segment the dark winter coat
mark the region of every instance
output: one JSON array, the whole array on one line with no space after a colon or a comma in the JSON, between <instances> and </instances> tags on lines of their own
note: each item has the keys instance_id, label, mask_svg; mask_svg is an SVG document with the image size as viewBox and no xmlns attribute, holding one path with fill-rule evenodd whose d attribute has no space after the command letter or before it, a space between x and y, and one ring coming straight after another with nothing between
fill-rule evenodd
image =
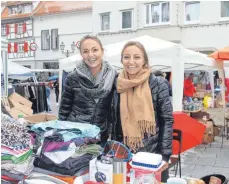
<instances>
[{"instance_id":1,"label":"dark winter coat","mask_svg":"<svg viewBox=\"0 0 229 184\"><path fill-rule=\"evenodd\" d=\"M162 154L163 156L163 160L168 161L172 153L173 125L173 112L169 93L169 89L167 84L164 78L160 77L157 77L151 73L149 81L149 84L151 91L155 114L156 128L156 134L150 137L143 140L144 148L141 148L137 151L143 151ZM113 118L112 138L118 141L122 142L123 138L121 122L120 115L120 96L115 89L113 96L112 118ZM115 83L117 83L117 77Z\"/></svg>"}]
</instances>

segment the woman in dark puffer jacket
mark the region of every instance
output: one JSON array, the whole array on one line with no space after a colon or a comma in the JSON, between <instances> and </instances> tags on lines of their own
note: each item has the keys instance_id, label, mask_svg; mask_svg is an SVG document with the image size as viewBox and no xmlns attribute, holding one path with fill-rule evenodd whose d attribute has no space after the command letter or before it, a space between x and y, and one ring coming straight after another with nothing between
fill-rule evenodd
<instances>
[{"instance_id":1,"label":"woman in dark puffer jacket","mask_svg":"<svg viewBox=\"0 0 229 184\"><path fill-rule=\"evenodd\" d=\"M115 84L117 90L114 91L113 102L113 120L112 139L122 142L126 145L134 152L142 151L161 154L166 164L161 168L162 174L162 182L166 182L169 176L168 171L168 163L172 150L173 118L171 100L170 102L169 90L168 86L163 78L154 76L151 72L148 63L148 58L144 46L138 42L128 42L124 47L121 54L121 58L123 66L123 70L116 79Z\"/></svg>"},{"instance_id":2,"label":"woman in dark puffer jacket","mask_svg":"<svg viewBox=\"0 0 229 184\"><path fill-rule=\"evenodd\" d=\"M104 53L102 45L100 41L97 37L93 36L85 36L80 42L79 48L83 59L84 60L76 65L76 70L68 75L65 83L65 87L62 96L59 111L59 119L65 121L79 122L86 123L90 123L96 125L100 127L101 135L101 145L104 145L106 143L108 136L108 130L110 122L112 96L113 84L115 78L116 72L107 62L102 60L103 54Z\"/></svg>"}]
</instances>

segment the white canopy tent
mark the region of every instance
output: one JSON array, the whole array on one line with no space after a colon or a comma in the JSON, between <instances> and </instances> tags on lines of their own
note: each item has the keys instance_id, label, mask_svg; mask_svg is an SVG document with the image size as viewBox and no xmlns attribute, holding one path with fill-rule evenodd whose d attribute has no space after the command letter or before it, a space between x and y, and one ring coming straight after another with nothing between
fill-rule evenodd
<instances>
[{"instance_id":1,"label":"white canopy tent","mask_svg":"<svg viewBox=\"0 0 229 184\"><path fill-rule=\"evenodd\" d=\"M124 45L129 41L137 41L141 42L144 46L147 52L149 59L151 65L153 70L171 71L173 84L172 85L173 94L177 94L173 96L173 111L182 111L183 86L184 74L184 70L206 70L223 69L223 65L210 58L203 54L192 51L185 48L182 45L163 40L145 35L145 36L138 37L133 39L127 40L113 44L111 44L104 46L105 53L104 54L104 60L107 60L110 64L116 68L122 68L121 59L121 51ZM79 53L71 57L64 59L60 60L59 67L60 65L60 83L62 80L62 70L73 70L76 66L77 61L82 59Z\"/></svg>"},{"instance_id":2,"label":"white canopy tent","mask_svg":"<svg viewBox=\"0 0 229 184\"><path fill-rule=\"evenodd\" d=\"M32 73L30 69L26 67L20 65L14 62L8 60L8 78L21 80L25 80L31 77L34 77L35 75L36 74ZM1 67L1 74L3 74L3 67Z\"/></svg>"}]
</instances>

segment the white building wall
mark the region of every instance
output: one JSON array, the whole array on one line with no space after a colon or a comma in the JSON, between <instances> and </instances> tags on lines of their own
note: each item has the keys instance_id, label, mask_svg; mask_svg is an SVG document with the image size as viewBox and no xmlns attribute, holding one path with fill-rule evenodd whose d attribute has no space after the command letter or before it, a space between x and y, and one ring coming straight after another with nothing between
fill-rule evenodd
<instances>
[{"instance_id":1,"label":"white building wall","mask_svg":"<svg viewBox=\"0 0 229 184\"><path fill-rule=\"evenodd\" d=\"M228 45L229 45L229 32L229 19L225 21L224 19L224 21L220 18L221 10L221 2L219 1L201 1L200 4L200 19L199 24L194 25L184 24L184 2L180 2L180 18L179 20L182 27L181 36L181 42L185 47L200 51L207 50L216 50L224 47Z\"/></svg>"},{"instance_id":2,"label":"white building wall","mask_svg":"<svg viewBox=\"0 0 229 184\"><path fill-rule=\"evenodd\" d=\"M101 40L103 44L108 44L133 38L137 36L147 35L163 39L172 41L179 42L180 38L180 29L177 25L177 11L179 4L175 1L170 3L170 20L169 24L161 26L145 26L145 18L146 14L145 9L145 4L150 3L150 1L126 1L122 2L116 1L111 1L107 2L101 1L93 1L93 34L96 34ZM133 25L133 29L127 31L121 30L121 15L120 11L127 9L133 9L134 13ZM106 32L101 32L101 22L100 18L101 13L106 13L110 11L110 31Z\"/></svg>"},{"instance_id":3,"label":"white building wall","mask_svg":"<svg viewBox=\"0 0 229 184\"><path fill-rule=\"evenodd\" d=\"M170 1L170 20L169 24L165 25L155 26L145 26L145 3L156 2L154 1L127 1L121 2L119 1L113 2L93 1L93 33L98 35L104 44L108 44L113 43L127 39L133 38L137 36L147 35L183 44L185 47L201 51L208 50L212 50L219 49L228 45L229 45L229 36L227 36L229 32L229 18L227 21L223 21L220 17L221 11L221 1L200 1L200 20L198 24L191 25L189 24L185 24L185 2L179 1ZM120 17L120 10L127 9L131 9L134 8L134 27L132 31L122 31L118 28L121 22ZM100 13L110 12L110 31L105 33L101 33L100 28L101 24L100 19Z\"/></svg>"},{"instance_id":4,"label":"white building wall","mask_svg":"<svg viewBox=\"0 0 229 184\"><path fill-rule=\"evenodd\" d=\"M52 15L48 15L44 16L34 17L34 33L35 41L38 46L38 48L35 55L35 60L37 60L36 64L36 68L38 69L42 69L43 67L43 62L56 62L61 58L65 58L66 56L62 54L60 48L57 50L52 50L50 46L50 50L41 50L41 31L44 30L49 30L50 40L51 42L51 29L58 29L59 41L59 46L62 41L63 41L65 45L65 50L68 49L72 50L71 49L71 45L74 40L76 42L75 43L81 39L84 35L93 33L92 32L92 12L91 11L87 11L83 12L78 12ZM76 49L75 54L79 51Z\"/></svg>"},{"instance_id":5,"label":"white building wall","mask_svg":"<svg viewBox=\"0 0 229 184\"><path fill-rule=\"evenodd\" d=\"M121 28L121 21L120 10L122 10L133 9L134 21L133 29L135 30L136 28L136 12L137 2L135 1L121 1L123 2L117 1L93 1L93 10L92 14L93 22L93 33L96 34L100 32L101 30L101 25L100 14L102 13L106 13L110 12L110 31L108 32L116 32L120 30Z\"/></svg>"}]
</instances>

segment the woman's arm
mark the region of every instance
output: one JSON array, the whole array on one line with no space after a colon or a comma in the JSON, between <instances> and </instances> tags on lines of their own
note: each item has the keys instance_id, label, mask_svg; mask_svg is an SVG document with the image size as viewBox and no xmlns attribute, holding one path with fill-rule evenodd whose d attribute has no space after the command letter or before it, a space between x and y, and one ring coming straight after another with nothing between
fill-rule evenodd
<instances>
[{"instance_id":1,"label":"woman's arm","mask_svg":"<svg viewBox=\"0 0 229 184\"><path fill-rule=\"evenodd\" d=\"M159 138L158 149L160 154L162 154L164 162L165 160L167 163L172 153L172 149L173 129L173 121L174 123L173 116L173 111L171 102L169 94L169 89L164 79L160 78L158 82L159 87L158 92L158 104L157 108L158 113L159 133Z\"/></svg>"}]
</instances>

